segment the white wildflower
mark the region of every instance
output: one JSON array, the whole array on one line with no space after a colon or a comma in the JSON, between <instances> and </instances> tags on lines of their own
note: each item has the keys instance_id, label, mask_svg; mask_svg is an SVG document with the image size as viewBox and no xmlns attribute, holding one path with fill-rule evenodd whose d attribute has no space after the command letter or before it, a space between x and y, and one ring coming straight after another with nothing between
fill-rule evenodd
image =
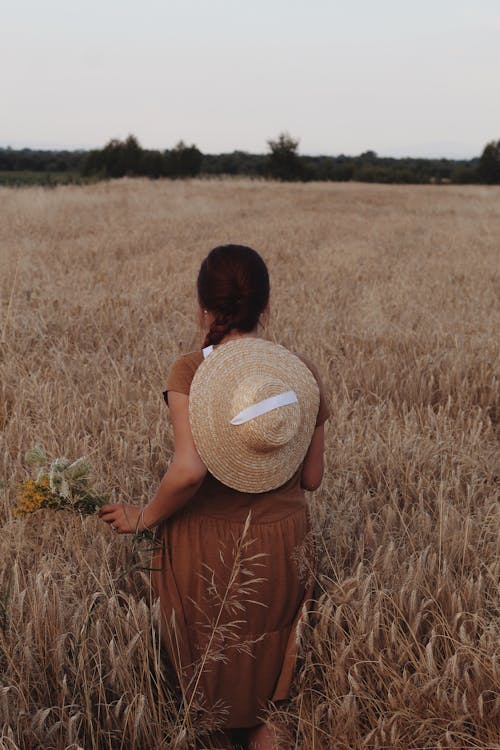
<instances>
[{"instance_id":1,"label":"white wildflower","mask_svg":"<svg viewBox=\"0 0 500 750\"><path fill-rule=\"evenodd\" d=\"M42 446L36 446L26 451L25 456L25 460L28 464L33 465L43 465L47 463L47 456Z\"/></svg>"},{"instance_id":2,"label":"white wildflower","mask_svg":"<svg viewBox=\"0 0 500 750\"><path fill-rule=\"evenodd\" d=\"M66 499L68 499L69 498L71 494L70 490L70 486L68 481L64 476L60 478L60 483L58 493L59 491L59 495Z\"/></svg>"},{"instance_id":3,"label":"white wildflower","mask_svg":"<svg viewBox=\"0 0 500 750\"><path fill-rule=\"evenodd\" d=\"M56 493L60 493L60 487L64 472L65 469L70 465L70 461L64 457L60 457L52 461L50 468L49 477L50 487L52 492Z\"/></svg>"},{"instance_id":4,"label":"white wildflower","mask_svg":"<svg viewBox=\"0 0 500 750\"><path fill-rule=\"evenodd\" d=\"M91 470L91 464L82 456L73 462L65 471L65 476L69 479L67 480L76 481L81 480L87 477L87 476Z\"/></svg>"}]
</instances>

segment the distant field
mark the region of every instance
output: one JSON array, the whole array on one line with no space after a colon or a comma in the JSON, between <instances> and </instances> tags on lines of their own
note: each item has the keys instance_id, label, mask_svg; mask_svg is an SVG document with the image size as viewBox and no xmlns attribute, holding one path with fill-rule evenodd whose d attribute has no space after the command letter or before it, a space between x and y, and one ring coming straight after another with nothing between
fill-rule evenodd
<instances>
[{"instance_id":1,"label":"distant field","mask_svg":"<svg viewBox=\"0 0 500 750\"><path fill-rule=\"evenodd\" d=\"M182 730L191 728L178 711L158 653L157 606L149 607L147 572L118 577L130 561L130 538L112 536L101 522L46 511L21 521L12 518L17 483L28 476L24 451L41 442L52 457L90 455L98 489L120 501L147 502L172 458L172 432L161 394L170 362L179 354L200 346L195 319L195 279L201 260L214 245L231 241L252 245L264 256L271 273L271 324L267 336L307 355L317 364L328 390L332 415L326 427L326 473L321 489L310 495L318 543L317 607L303 630L303 647L291 703L271 716L287 725L299 750L498 748L498 593L499 301L500 188L334 184L283 184L245 180L177 181L123 180L84 186L0 188L0 539L0 750L21 748L92 749L183 747Z\"/></svg>"},{"instance_id":2,"label":"distant field","mask_svg":"<svg viewBox=\"0 0 500 750\"><path fill-rule=\"evenodd\" d=\"M0 186L15 186L65 184L86 182L78 172L44 172L24 170L16 171L4 170L0 170Z\"/></svg>"}]
</instances>

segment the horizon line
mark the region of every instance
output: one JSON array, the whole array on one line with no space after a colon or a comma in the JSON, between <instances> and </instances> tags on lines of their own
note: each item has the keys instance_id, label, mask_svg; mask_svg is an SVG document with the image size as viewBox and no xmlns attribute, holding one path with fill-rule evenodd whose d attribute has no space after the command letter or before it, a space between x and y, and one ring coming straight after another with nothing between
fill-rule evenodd
<instances>
[{"instance_id":1,"label":"horizon line","mask_svg":"<svg viewBox=\"0 0 500 750\"><path fill-rule=\"evenodd\" d=\"M438 155L417 155L410 153L381 153L372 148L367 148L357 154L349 153L342 151L335 154L322 152L310 153L298 153L298 156L316 158L324 157L331 158L356 158L368 153L374 153L377 158L410 159L427 159L431 160L442 159L449 161L470 161L481 158L479 153L472 156L446 156L442 154ZM111 138L102 146L84 146L34 145L12 146L8 144L4 145L0 144L0 150L20 151L24 150L56 152L80 152L84 153L96 150L101 150L112 140L126 140L127 136L123 139L117 138ZM194 145L204 156L215 156L234 153L244 153L256 156L267 155L264 151L253 151L242 148L235 148L231 150L215 151L202 151L195 143L189 145L186 141L186 146ZM141 144L139 138L135 137L143 151L157 151L161 152L173 150L175 146L161 148L157 147L146 147Z\"/></svg>"}]
</instances>

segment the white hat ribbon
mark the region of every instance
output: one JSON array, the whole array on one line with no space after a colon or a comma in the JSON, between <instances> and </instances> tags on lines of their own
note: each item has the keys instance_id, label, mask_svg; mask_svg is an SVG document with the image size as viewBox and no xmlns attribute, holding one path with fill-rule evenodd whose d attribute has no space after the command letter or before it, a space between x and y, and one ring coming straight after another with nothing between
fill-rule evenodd
<instances>
[{"instance_id":1,"label":"white hat ribbon","mask_svg":"<svg viewBox=\"0 0 500 750\"><path fill-rule=\"evenodd\" d=\"M272 396L256 403L242 410L234 417L230 421L231 424L236 425L242 424L254 418L270 411L280 406L287 405L298 401L295 391L291 390L286 392Z\"/></svg>"}]
</instances>

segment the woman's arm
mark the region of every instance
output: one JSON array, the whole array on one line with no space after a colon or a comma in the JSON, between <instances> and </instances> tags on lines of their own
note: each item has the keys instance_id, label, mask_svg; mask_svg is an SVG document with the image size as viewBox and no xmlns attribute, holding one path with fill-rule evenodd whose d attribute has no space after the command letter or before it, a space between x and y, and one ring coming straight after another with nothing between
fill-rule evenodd
<instances>
[{"instance_id":1,"label":"woman's arm","mask_svg":"<svg viewBox=\"0 0 500 750\"><path fill-rule=\"evenodd\" d=\"M324 464L323 458L324 452L324 423L315 428L303 465L301 476L301 487L307 490L312 491L319 487L323 478Z\"/></svg>"},{"instance_id":2,"label":"woman's arm","mask_svg":"<svg viewBox=\"0 0 500 750\"><path fill-rule=\"evenodd\" d=\"M174 457L152 500L144 507L122 504L111 504L103 506L98 513L105 522L113 525L118 532L125 533L144 530L145 527L150 527L168 518L183 507L195 493L203 481L207 471L195 447L189 423L188 395L169 390L169 405L174 434Z\"/></svg>"}]
</instances>

